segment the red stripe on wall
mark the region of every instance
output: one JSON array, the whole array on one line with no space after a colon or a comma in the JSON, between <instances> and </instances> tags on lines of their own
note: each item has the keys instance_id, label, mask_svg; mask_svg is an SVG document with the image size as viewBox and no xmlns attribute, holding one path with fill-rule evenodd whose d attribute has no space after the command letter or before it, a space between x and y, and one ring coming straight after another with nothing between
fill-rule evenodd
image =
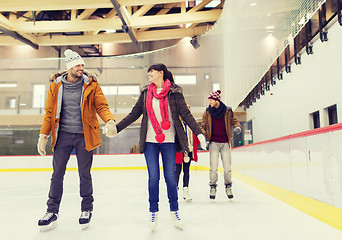
<instances>
[{"instance_id":1,"label":"red stripe on wall","mask_svg":"<svg viewBox=\"0 0 342 240\"><path fill-rule=\"evenodd\" d=\"M259 142L242 146L240 146L233 149L238 149L242 148L247 147L275 142L287 140L304 137L315 135L342 130L342 123L339 123L332 125L315 129L297 133L284 136L272 139Z\"/></svg>"}]
</instances>

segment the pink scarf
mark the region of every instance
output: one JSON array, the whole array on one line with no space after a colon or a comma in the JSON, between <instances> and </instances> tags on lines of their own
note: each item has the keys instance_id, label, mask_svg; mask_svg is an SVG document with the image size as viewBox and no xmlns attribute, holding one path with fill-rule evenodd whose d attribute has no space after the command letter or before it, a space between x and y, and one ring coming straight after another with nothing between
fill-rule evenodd
<instances>
[{"instance_id":1,"label":"pink scarf","mask_svg":"<svg viewBox=\"0 0 342 240\"><path fill-rule=\"evenodd\" d=\"M147 112L152 125L154 130L156 134L155 138L159 144L165 141L165 136L162 132L162 128L164 130L168 130L171 126L169 119L168 121L169 116L168 109L168 93L170 89L171 83L167 78L164 83L163 87L160 93L158 94L156 89L156 85L153 83L150 84L148 88L146 103ZM155 115L152 104L153 97L154 97L159 100L159 104L162 120L160 125Z\"/></svg>"}]
</instances>

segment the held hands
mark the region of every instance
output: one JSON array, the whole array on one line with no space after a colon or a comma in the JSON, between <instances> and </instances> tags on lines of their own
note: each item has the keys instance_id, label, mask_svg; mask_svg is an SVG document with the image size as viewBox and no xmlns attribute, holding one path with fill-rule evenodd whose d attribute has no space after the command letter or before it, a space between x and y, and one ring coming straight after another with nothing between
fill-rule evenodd
<instances>
[{"instance_id":1,"label":"held hands","mask_svg":"<svg viewBox=\"0 0 342 240\"><path fill-rule=\"evenodd\" d=\"M183 159L185 163L187 163L191 160L190 159L189 155L184 153L184 155Z\"/></svg>"},{"instance_id":2,"label":"held hands","mask_svg":"<svg viewBox=\"0 0 342 240\"><path fill-rule=\"evenodd\" d=\"M206 149L207 145L206 140L203 134L199 134L197 137L200 142L200 146L202 149Z\"/></svg>"},{"instance_id":3,"label":"held hands","mask_svg":"<svg viewBox=\"0 0 342 240\"><path fill-rule=\"evenodd\" d=\"M45 156L46 154L46 153L45 149L48 138L48 135L44 134L39 134L39 137L37 145L37 149L38 151L41 156Z\"/></svg>"},{"instance_id":4,"label":"held hands","mask_svg":"<svg viewBox=\"0 0 342 240\"><path fill-rule=\"evenodd\" d=\"M241 128L238 126L233 129L233 130L236 134L240 134L241 132Z\"/></svg>"},{"instance_id":5,"label":"held hands","mask_svg":"<svg viewBox=\"0 0 342 240\"><path fill-rule=\"evenodd\" d=\"M109 120L105 125L103 128L103 129L102 133L106 135L108 137L113 137L117 135L117 133L116 122L113 120Z\"/></svg>"}]
</instances>

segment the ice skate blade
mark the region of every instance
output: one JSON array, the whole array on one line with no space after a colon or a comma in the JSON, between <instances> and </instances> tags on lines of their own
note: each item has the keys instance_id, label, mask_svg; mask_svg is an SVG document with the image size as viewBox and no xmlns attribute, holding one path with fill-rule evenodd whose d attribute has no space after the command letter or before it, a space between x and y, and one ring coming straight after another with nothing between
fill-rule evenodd
<instances>
[{"instance_id":1,"label":"ice skate blade","mask_svg":"<svg viewBox=\"0 0 342 240\"><path fill-rule=\"evenodd\" d=\"M56 228L57 226L57 222L55 221L53 222L48 225L39 226L41 232L44 232L52 230Z\"/></svg>"},{"instance_id":2,"label":"ice skate blade","mask_svg":"<svg viewBox=\"0 0 342 240\"><path fill-rule=\"evenodd\" d=\"M156 223L158 222L150 222L149 226L151 230L151 232L155 232L153 231L156 230L158 224Z\"/></svg>"},{"instance_id":3,"label":"ice skate blade","mask_svg":"<svg viewBox=\"0 0 342 240\"><path fill-rule=\"evenodd\" d=\"M175 227L180 230L183 230L183 228L182 224L175 224Z\"/></svg>"},{"instance_id":4,"label":"ice skate blade","mask_svg":"<svg viewBox=\"0 0 342 240\"><path fill-rule=\"evenodd\" d=\"M192 201L192 199L185 199L184 197L184 201L188 203L191 203Z\"/></svg>"},{"instance_id":5,"label":"ice skate blade","mask_svg":"<svg viewBox=\"0 0 342 240\"><path fill-rule=\"evenodd\" d=\"M88 228L89 224L90 223L86 223L84 224L80 224L82 230L84 230Z\"/></svg>"},{"instance_id":6,"label":"ice skate blade","mask_svg":"<svg viewBox=\"0 0 342 240\"><path fill-rule=\"evenodd\" d=\"M149 225L151 232L154 232L157 227L157 224L154 224L150 223Z\"/></svg>"}]
</instances>

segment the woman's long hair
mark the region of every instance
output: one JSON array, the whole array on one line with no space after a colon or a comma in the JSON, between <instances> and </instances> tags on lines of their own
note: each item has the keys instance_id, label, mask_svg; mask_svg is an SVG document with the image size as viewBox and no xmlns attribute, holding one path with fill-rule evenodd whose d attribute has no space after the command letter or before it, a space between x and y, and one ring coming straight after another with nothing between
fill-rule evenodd
<instances>
[{"instance_id":1,"label":"woman's long hair","mask_svg":"<svg viewBox=\"0 0 342 240\"><path fill-rule=\"evenodd\" d=\"M148 69L148 72L152 71L150 70L163 71L163 80L165 81L166 79L170 80L171 83L174 83L173 75L172 74L167 68L164 64L160 63L156 64L151 65Z\"/></svg>"}]
</instances>

